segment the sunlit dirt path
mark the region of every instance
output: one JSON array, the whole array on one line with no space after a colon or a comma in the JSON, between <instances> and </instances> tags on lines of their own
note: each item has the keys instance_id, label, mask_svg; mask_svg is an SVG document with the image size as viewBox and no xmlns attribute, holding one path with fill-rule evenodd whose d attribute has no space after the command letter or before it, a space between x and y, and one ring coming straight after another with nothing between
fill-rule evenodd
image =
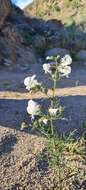
<instances>
[{"instance_id":1,"label":"sunlit dirt path","mask_svg":"<svg viewBox=\"0 0 86 190\"><path fill-rule=\"evenodd\" d=\"M23 93L19 92L5 91L1 92L0 93L0 99L14 99L18 100L31 99L37 99L46 98L48 97L44 94L40 92L39 93L35 93L35 94L30 93L26 92L28 93L22 92ZM86 94L86 86L78 86L74 87L60 88L56 89L55 94L57 96L85 96ZM52 91L53 90L49 89L48 94L48 96L52 96Z\"/></svg>"}]
</instances>

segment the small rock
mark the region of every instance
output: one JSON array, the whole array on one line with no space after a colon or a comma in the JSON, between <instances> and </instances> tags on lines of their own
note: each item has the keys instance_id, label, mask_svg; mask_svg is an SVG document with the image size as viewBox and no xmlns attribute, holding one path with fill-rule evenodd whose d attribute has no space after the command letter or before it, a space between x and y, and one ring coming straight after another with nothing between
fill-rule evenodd
<instances>
[{"instance_id":1,"label":"small rock","mask_svg":"<svg viewBox=\"0 0 86 190\"><path fill-rule=\"evenodd\" d=\"M12 61L8 59L4 59L3 65L6 66L10 66L12 63Z\"/></svg>"}]
</instances>

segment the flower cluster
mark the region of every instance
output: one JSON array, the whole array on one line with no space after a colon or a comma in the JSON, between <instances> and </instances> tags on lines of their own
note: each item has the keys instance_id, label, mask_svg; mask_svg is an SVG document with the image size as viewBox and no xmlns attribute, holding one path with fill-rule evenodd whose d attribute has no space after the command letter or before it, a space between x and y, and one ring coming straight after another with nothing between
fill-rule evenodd
<instances>
[{"instance_id":1,"label":"flower cluster","mask_svg":"<svg viewBox=\"0 0 86 190\"><path fill-rule=\"evenodd\" d=\"M70 56L69 55L65 55L61 60L59 56L54 57L50 56L52 57L47 57L46 60L50 62L48 63L43 64L43 69L45 72L45 74L49 73L51 77L54 82L58 81L61 77L66 76L64 77L68 77L71 72L71 66L70 66L72 62L72 60ZM42 87L42 84L37 81L36 76L37 75L35 75L25 78L24 83L25 85L27 90L31 92L35 92L35 90L41 91L45 88ZM28 103L27 110L28 114L32 117L33 120L34 116L40 116L41 114L41 106L36 102L32 100L29 100ZM60 113L59 107L51 106L48 109L48 113L50 117L56 117L58 113L59 111ZM42 122L46 125L48 121L48 118L44 117L43 121Z\"/></svg>"},{"instance_id":2,"label":"flower cluster","mask_svg":"<svg viewBox=\"0 0 86 190\"><path fill-rule=\"evenodd\" d=\"M54 108L50 107L49 109L49 113L51 117L55 117L57 113L58 109L59 108Z\"/></svg>"},{"instance_id":3,"label":"flower cluster","mask_svg":"<svg viewBox=\"0 0 86 190\"><path fill-rule=\"evenodd\" d=\"M71 67L70 66L72 62L72 60L70 56L68 55L64 55L66 56L61 59L61 63L58 67L58 70L61 76L65 76L68 77L71 72Z\"/></svg>"},{"instance_id":4,"label":"flower cluster","mask_svg":"<svg viewBox=\"0 0 86 190\"><path fill-rule=\"evenodd\" d=\"M41 83L38 82L36 78L36 75L31 76L33 77L26 77L24 81L24 85L25 85L27 90L30 91L37 87L38 88L39 87L40 88L41 87Z\"/></svg>"},{"instance_id":5,"label":"flower cluster","mask_svg":"<svg viewBox=\"0 0 86 190\"><path fill-rule=\"evenodd\" d=\"M59 58L58 56L56 62L45 63L43 66L43 70L44 70L46 75L48 73L52 76L57 70L57 74L59 74L59 77L64 77L62 76L68 77L71 72L71 67L70 66L72 62L72 60L70 56L69 55L65 55L64 57L59 60ZM53 59L53 57L47 57L46 59L50 61L54 60Z\"/></svg>"},{"instance_id":6,"label":"flower cluster","mask_svg":"<svg viewBox=\"0 0 86 190\"><path fill-rule=\"evenodd\" d=\"M41 112L40 105L36 102L32 100L29 100L28 103L27 110L28 114L30 114L33 119L35 117L33 116L40 115Z\"/></svg>"}]
</instances>

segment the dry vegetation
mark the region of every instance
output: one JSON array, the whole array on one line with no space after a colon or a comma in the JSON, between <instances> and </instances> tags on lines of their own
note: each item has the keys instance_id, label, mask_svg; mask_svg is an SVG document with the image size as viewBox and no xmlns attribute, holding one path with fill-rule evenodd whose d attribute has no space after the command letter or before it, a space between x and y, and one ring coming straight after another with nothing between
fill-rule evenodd
<instances>
[{"instance_id":1,"label":"dry vegetation","mask_svg":"<svg viewBox=\"0 0 86 190\"><path fill-rule=\"evenodd\" d=\"M86 1L84 0L60 0L62 1L56 0L37 0L33 2L30 6L26 7L25 12L27 12L31 14L31 15L35 15L42 18L47 19L57 19L62 21L62 23L70 23L74 21L77 23L82 22L80 21L85 21L86 17Z\"/></svg>"}]
</instances>

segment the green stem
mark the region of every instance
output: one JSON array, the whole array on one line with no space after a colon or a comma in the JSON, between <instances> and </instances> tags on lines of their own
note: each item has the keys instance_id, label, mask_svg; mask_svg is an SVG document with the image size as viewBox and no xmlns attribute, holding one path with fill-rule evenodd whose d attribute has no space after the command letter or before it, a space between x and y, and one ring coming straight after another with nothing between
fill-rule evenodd
<instances>
[{"instance_id":1,"label":"green stem","mask_svg":"<svg viewBox=\"0 0 86 190\"><path fill-rule=\"evenodd\" d=\"M55 93L56 85L56 79L54 79L53 82L53 99L55 97Z\"/></svg>"},{"instance_id":2,"label":"green stem","mask_svg":"<svg viewBox=\"0 0 86 190\"><path fill-rule=\"evenodd\" d=\"M52 116L51 119L51 129L52 137L54 137L54 132L53 125Z\"/></svg>"},{"instance_id":3,"label":"green stem","mask_svg":"<svg viewBox=\"0 0 86 190\"><path fill-rule=\"evenodd\" d=\"M51 135L53 148L53 154L55 154L56 149L55 142L54 129L52 117L51 118L51 122L50 120L51 124Z\"/></svg>"},{"instance_id":4,"label":"green stem","mask_svg":"<svg viewBox=\"0 0 86 190\"><path fill-rule=\"evenodd\" d=\"M56 84L56 80L54 78L53 80L53 90L51 103L51 107L54 107L54 103L55 95Z\"/></svg>"},{"instance_id":5,"label":"green stem","mask_svg":"<svg viewBox=\"0 0 86 190\"><path fill-rule=\"evenodd\" d=\"M56 63L56 67L55 78L53 80L53 99L55 96L56 82L57 82L58 79L59 81L59 77L57 80L57 75L58 71L58 63Z\"/></svg>"},{"instance_id":6,"label":"green stem","mask_svg":"<svg viewBox=\"0 0 86 190\"><path fill-rule=\"evenodd\" d=\"M53 144L53 153L55 153L55 143L54 130L53 122L52 115L50 120L51 126L51 133ZM53 93L52 97L51 106L54 107L54 100L55 96L56 82L56 76L54 80L53 78Z\"/></svg>"}]
</instances>

